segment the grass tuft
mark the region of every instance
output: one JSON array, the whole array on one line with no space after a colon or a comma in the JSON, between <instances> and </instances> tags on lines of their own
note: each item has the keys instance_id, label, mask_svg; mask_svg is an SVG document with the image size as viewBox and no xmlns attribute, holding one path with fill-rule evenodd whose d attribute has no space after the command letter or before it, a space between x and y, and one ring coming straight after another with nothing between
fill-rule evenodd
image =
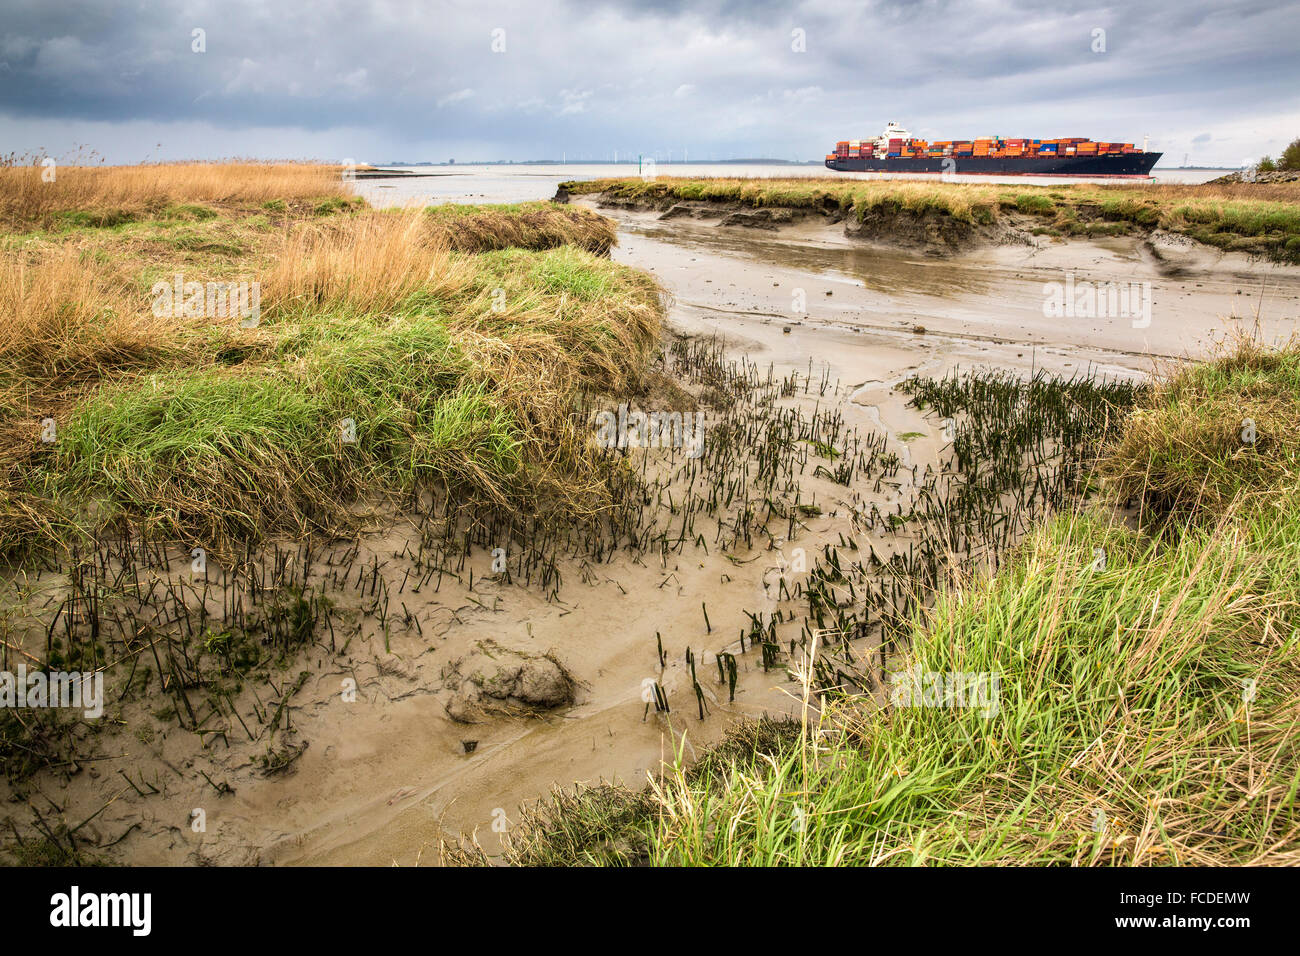
<instances>
[{"instance_id":1,"label":"grass tuft","mask_svg":"<svg viewBox=\"0 0 1300 956\"><path fill-rule=\"evenodd\" d=\"M1102 460L1098 471L1112 482L1120 497L1140 502L1144 516L1161 522L1171 517L1216 522L1237 501L1275 503L1280 489L1290 493L1300 490L1300 350L1294 344L1277 351L1245 340L1214 360L1181 368L1157 383L1145 406L1136 412L1123 436Z\"/></svg>"}]
</instances>

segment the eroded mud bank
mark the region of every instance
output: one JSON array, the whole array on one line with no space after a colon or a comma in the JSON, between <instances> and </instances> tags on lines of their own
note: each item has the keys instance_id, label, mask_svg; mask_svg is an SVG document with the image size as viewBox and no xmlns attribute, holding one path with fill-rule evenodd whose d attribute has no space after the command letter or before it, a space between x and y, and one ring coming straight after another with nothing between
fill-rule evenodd
<instances>
[{"instance_id":1,"label":"eroded mud bank","mask_svg":"<svg viewBox=\"0 0 1300 956\"><path fill-rule=\"evenodd\" d=\"M1008 368L1148 372L1154 362L1207 355L1224 336L1258 327L1265 341L1289 337L1300 314L1300 268L1221 252L1176 236L1062 241L1036 236L1032 244L992 245L945 257L933 257L912 249L861 242L812 214L763 233L710 219L675 218L665 223L655 211L602 210L620 220L621 236L614 258L652 271L675 296L675 319L691 331L728 332L740 347L829 361L845 368L845 378L887 379L888 373L870 374L876 366L940 369L979 362ZM1109 286L1130 287L1135 296L1129 309L1079 308L1054 316L1048 302L1061 295L1094 290L1102 300Z\"/></svg>"},{"instance_id":2,"label":"eroded mud bank","mask_svg":"<svg viewBox=\"0 0 1300 956\"><path fill-rule=\"evenodd\" d=\"M820 225L833 227L852 242L938 257L950 257L1006 245L1037 248L1053 243L1083 245L1114 239L1138 249L1156 265L1160 276L1175 277L1223 263L1224 250L1158 227L1151 219L1113 221L1100 202L1079 202L1072 205L1065 225L1032 211L1032 202L1023 211L1014 204L1002 206L995 216L987 211L962 218L937 208L908 209L896 203L883 203L860 214L829 197L813 204L757 206L735 201L651 196L628 197L611 191L574 197L562 186L554 197L558 203L578 202L619 218L625 214L649 214L661 221L684 221L731 229L773 233L806 233ZM1275 265L1274 260L1237 253L1228 257L1231 269L1256 257Z\"/></svg>"}]
</instances>

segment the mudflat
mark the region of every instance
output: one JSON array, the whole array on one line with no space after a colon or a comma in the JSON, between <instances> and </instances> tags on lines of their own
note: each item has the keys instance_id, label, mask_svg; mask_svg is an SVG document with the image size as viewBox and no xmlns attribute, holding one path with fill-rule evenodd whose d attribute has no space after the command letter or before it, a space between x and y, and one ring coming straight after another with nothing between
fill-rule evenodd
<instances>
[{"instance_id":1,"label":"mudflat","mask_svg":"<svg viewBox=\"0 0 1300 956\"><path fill-rule=\"evenodd\" d=\"M984 368L1141 378L1159 362L1208 354L1216 339L1245 324L1272 340L1291 334L1300 308L1300 268L1187 244L1176 237L1051 240L982 246L941 257L846 235L842 224L809 219L762 229L705 217L600 207L620 225L614 260L654 274L669 297L669 337L717 338L728 359L801 384L780 405L811 417L832 408L847 428L880 435L900 463L896 481L842 485L811 472L799 477L805 501L798 541L715 548L708 540L656 559L614 551L601 562L564 557L557 566L565 586L554 595L499 579L490 552L472 551L462 572L412 594L397 557L415 551L420 535L399 517L389 531L364 536L348 554L349 568L374 568L388 594L400 595L409 625L390 634L366 633L341 656L314 651L288 707L296 748L281 772L267 773L265 744L231 735L200 748L194 735L174 728L111 744L100 761L54 786L67 819L95 818L83 830L108 858L135 863L410 864L439 862L441 842L473 833L490 855L522 805L575 782L619 781L635 787L679 752L688 759L739 718L798 711L796 689L784 668L767 669L742 643L751 615L771 614L786 601L773 586L798 548L808 555L862 531L856 520L868 503L888 510L908 495L916 468L938 467L944 441L935 420L911 405L896 386L909 377ZM1054 286L1080 288L1125 282L1149 291L1149 315L1045 315ZM523 669L547 675L547 661L556 662L569 689L554 700L524 690ZM740 664L734 693L721 680L694 676L686 652L706 672L728 653ZM471 683L477 699L498 680L511 684L493 706L474 713L458 697ZM374 592L375 581L334 599L357 612ZM674 706L661 715L647 696L647 681L657 682ZM898 539L866 536L883 555L900 546ZM309 588L330 572L328 561L303 583ZM195 808L204 810L205 830L190 826ZM484 661L505 665L483 675ZM686 460L653 466L683 469Z\"/></svg>"}]
</instances>

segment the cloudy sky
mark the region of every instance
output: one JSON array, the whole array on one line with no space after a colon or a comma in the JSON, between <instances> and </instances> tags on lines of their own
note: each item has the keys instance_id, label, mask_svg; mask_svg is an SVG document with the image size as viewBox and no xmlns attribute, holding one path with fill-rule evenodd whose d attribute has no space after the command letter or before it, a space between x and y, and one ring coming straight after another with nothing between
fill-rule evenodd
<instances>
[{"instance_id":1,"label":"cloudy sky","mask_svg":"<svg viewBox=\"0 0 1300 956\"><path fill-rule=\"evenodd\" d=\"M66 161L81 146L114 163L183 158L294 157L365 162L624 157L645 154L663 160L766 156L818 160L838 139L865 138L895 119L925 138L1079 136L1150 143L1168 154L1164 162L1239 166L1300 136L1300 0L1155 0L1107 5L1069 0L877 0L873 2L694 0L408 2L404 0L197 0L122 2L111 0L0 0L0 152L44 152Z\"/></svg>"}]
</instances>

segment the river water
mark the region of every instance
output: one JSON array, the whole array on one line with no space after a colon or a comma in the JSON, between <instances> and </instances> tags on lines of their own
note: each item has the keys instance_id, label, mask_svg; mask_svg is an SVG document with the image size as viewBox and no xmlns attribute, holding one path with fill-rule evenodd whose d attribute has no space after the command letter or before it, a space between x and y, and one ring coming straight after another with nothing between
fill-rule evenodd
<instances>
[{"instance_id":1,"label":"river water","mask_svg":"<svg viewBox=\"0 0 1300 956\"><path fill-rule=\"evenodd\" d=\"M552 198L559 183L566 181L638 176L637 163L622 164L516 165L468 165L402 168L413 174L402 178L357 180L356 189L374 206L449 203L508 203ZM891 178L873 173L833 173L824 167L769 164L659 164L654 171L661 176L683 177L768 178L802 178L825 177L867 179ZM1155 169L1156 184L1197 184L1225 175L1224 169ZM1109 182L1065 177L1033 177L1030 181L1020 177L956 176L955 181L987 184L1028 182L1034 185L1056 185L1080 182ZM897 177L932 182L936 177L922 175ZM1127 184L1141 181L1119 180Z\"/></svg>"}]
</instances>

